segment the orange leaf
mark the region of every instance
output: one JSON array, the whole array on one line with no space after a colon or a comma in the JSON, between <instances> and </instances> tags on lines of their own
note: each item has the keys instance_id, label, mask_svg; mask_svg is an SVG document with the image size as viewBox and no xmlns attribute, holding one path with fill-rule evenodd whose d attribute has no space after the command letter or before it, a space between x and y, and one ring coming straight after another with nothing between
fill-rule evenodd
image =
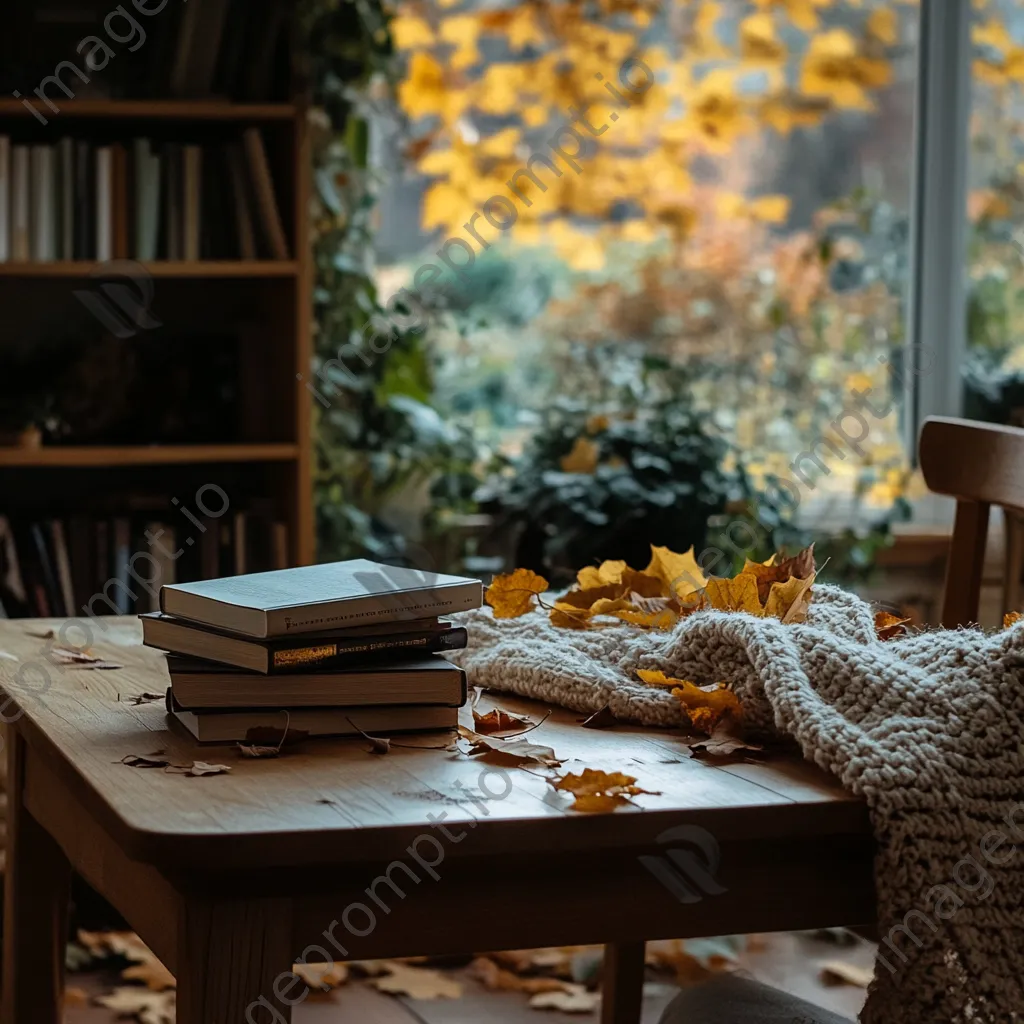
<instances>
[{"instance_id":1,"label":"orange leaf","mask_svg":"<svg viewBox=\"0 0 1024 1024\"><path fill-rule=\"evenodd\" d=\"M651 545L651 561L644 572L661 579L666 589L666 594L675 596L681 601L685 601L705 588L707 581L694 555L694 547L682 554L678 554L665 547Z\"/></svg>"},{"instance_id":2,"label":"orange leaf","mask_svg":"<svg viewBox=\"0 0 1024 1024\"><path fill-rule=\"evenodd\" d=\"M701 687L691 682L670 677L660 670L638 670L637 675L646 685L669 687L672 695L678 700L695 728L710 734L722 717L729 715L740 716L741 706L736 694L722 682L708 687Z\"/></svg>"},{"instance_id":3,"label":"orange leaf","mask_svg":"<svg viewBox=\"0 0 1024 1024\"><path fill-rule=\"evenodd\" d=\"M531 611L536 597L547 590L548 584L545 579L530 570L519 568L512 573L496 576L485 593L485 601L493 607L495 618L517 618Z\"/></svg>"},{"instance_id":4,"label":"orange leaf","mask_svg":"<svg viewBox=\"0 0 1024 1024\"><path fill-rule=\"evenodd\" d=\"M746 561L742 572L754 575L758 582L758 594L760 602L764 604L767 600L773 583L786 583L791 578L805 580L815 575L814 545L812 544L792 558L786 559L777 564L769 563L763 564Z\"/></svg>"},{"instance_id":5,"label":"orange leaf","mask_svg":"<svg viewBox=\"0 0 1024 1024\"><path fill-rule=\"evenodd\" d=\"M577 438L571 451L560 459L560 467L564 473L593 474L598 464L599 448L597 444L588 438L582 436Z\"/></svg>"},{"instance_id":6,"label":"orange leaf","mask_svg":"<svg viewBox=\"0 0 1024 1024\"><path fill-rule=\"evenodd\" d=\"M896 638L906 634L906 624L911 620L907 618L901 618L888 611L881 610L875 613L874 622L876 633L879 639L884 641Z\"/></svg>"},{"instance_id":7,"label":"orange leaf","mask_svg":"<svg viewBox=\"0 0 1024 1024\"><path fill-rule=\"evenodd\" d=\"M1003 629L1009 628L1024 618L1021 612L1008 612L1004 615L1003 622Z\"/></svg>"},{"instance_id":8,"label":"orange leaf","mask_svg":"<svg viewBox=\"0 0 1024 1024\"><path fill-rule=\"evenodd\" d=\"M619 806L629 802L631 797L640 794L661 795L644 790L636 786L636 778L619 772L611 773L587 768L580 774L568 774L553 783L555 789L573 794L575 801L571 809L588 813L612 811Z\"/></svg>"},{"instance_id":9,"label":"orange leaf","mask_svg":"<svg viewBox=\"0 0 1024 1024\"><path fill-rule=\"evenodd\" d=\"M496 708L482 716L473 709L474 727L479 734L494 735L509 732L520 732L529 728L533 723L510 714L503 710Z\"/></svg>"}]
</instances>

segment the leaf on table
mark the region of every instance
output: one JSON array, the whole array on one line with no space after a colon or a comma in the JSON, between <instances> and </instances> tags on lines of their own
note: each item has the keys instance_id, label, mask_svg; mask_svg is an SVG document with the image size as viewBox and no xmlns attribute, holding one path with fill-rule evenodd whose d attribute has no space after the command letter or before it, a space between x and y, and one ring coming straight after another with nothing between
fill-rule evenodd
<instances>
[{"instance_id":1,"label":"leaf on table","mask_svg":"<svg viewBox=\"0 0 1024 1024\"><path fill-rule=\"evenodd\" d=\"M543 1010L555 1010L565 1013L593 1013L600 1005L601 998L599 993L588 991L583 985L571 985L568 991L555 991L539 993L531 997L529 1003L530 1009Z\"/></svg>"},{"instance_id":2,"label":"leaf on table","mask_svg":"<svg viewBox=\"0 0 1024 1024\"><path fill-rule=\"evenodd\" d=\"M828 961L820 966L820 980L827 985L849 985L866 989L874 978L874 970L841 961Z\"/></svg>"},{"instance_id":3,"label":"leaf on table","mask_svg":"<svg viewBox=\"0 0 1024 1024\"><path fill-rule=\"evenodd\" d=\"M644 790L636 785L636 778L619 772L611 773L588 768L579 774L570 773L557 780L551 780L553 787L557 790L571 793L575 798L571 810L589 813L613 811L618 807L631 802L633 796L642 794L651 795L660 795L660 793Z\"/></svg>"},{"instance_id":4,"label":"leaf on table","mask_svg":"<svg viewBox=\"0 0 1024 1024\"><path fill-rule=\"evenodd\" d=\"M292 966L292 973L299 977L310 988L326 992L345 984L348 980L350 975L349 965L343 961L332 963L297 963Z\"/></svg>"},{"instance_id":5,"label":"leaf on table","mask_svg":"<svg viewBox=\"0 0 1024 1024\"><path fill-rule=\"evenodd\" d=\"M388 973L374 979L372 983L378 990L392 994L407 995L416 999L430 1000L440 998L459 998L462 994L462 987L460 983L436 970L428 968L413 966L396 961L383 961Z\"/></svg>"},{"instance_id":6,"label":"leaf on table","mask_svg":"<svg viewBox=\"0 0 1024 1024\"><path fill-rule=\"evenodd\" d=\"M103 670L122 669L122 665L118 664L76 649L67 648L57 646L48 651L46 656L59 665L64 665L77 668Z\"/></svg>"},{"instance_id":7,"label":"leaf on table","mask_svg":"<svg viewBox=\"0 0 1024 1024\"><path fill-rule=\"evenodd\" d=\"M474 727L477 733L488 735L499 735L503 733L518 733L529 729L535 724L528 720L520 718L500 709L496 708L483 715L473 710Z\"/></svg>"},{"instance_id":8,"label":"leaf on table","mask_svg":"<svg viewBox=\"0 0 1024 1024\"><path fill-rule=\"evenodd\" d=\"M127 703L137 706L148 703L157 702L163 703L166 699L165 694L143 693L142 694L134 695L128 698ZM120 694L117 699L120 700Z\"/></svg>"},{"instance_id":9,"label":"leaf on table","mask_svg":"<svg viewBox=\"0 0 1024 1024\"><path fill-rule=\"evenodd\" d=\"M494 610L494 618L517 618L534 609L536 598L548 589L548 582L542 577L528 569L518 568L513 573L497 575L485 592L485 600Z\"/></svg>"},{"instance_id":10,"label":"leaf on table","mask_svg":"<svg viewBox=\"0 0 1024 1024\"><path fill-rule=\"evenodd\" d=\"M605 706L592 714L581 723L584 728L595 729L602 729L611 728L618 724L618 720L616 719L609 706Z\"/></svg>"},{"instance_id":11,"label":"leaf on table","mask_svg":"<svg viewBox=\"0 0 1024 1024\"><path fill-rule=\"evenodd\" d=\"M255 759L265 759L276 758L281 754L282 746L270 746L242 743L238 743L237 746L242 756Z\"/></svg>"},{"instance_id":12,"label":"leaf on table","mask_svg":"<svg viewBox=\"0 0 1024 1024\"><path fill-rule=\"evenodd\" d=\"M704 593L708 604L714 610L730 612L743 612L759 617L774 617L785 623L804 622L812 596L812 586L816 577L813 570L805 577L791 575L791 568L806 569L809 557L813 561L812 548L775 567L748 562L743 571L730 579L718 578L709 579ZM785 575L784 579L774 578Z\"/></svg>"},{"instance_id":13,"label":"leaf on table","mask_svg":"<svg viewBox=\"0 0 1024 1024\"><path fill-rule=\"evenodd\" d=\"M1003 621L1003 628L1007 629L1024 619L1024 615L1020 612L1012 611L1004 614Z\"/></svg>"},{"instance_id":14,"label":"leaf on table","mask_svg":"<svg viewBox=\"0 0 1024 1024\"><path fill-rule=\"evenodd\" d=\"M696 756L734 757L763 751L763 747L744 739L735 723L725 718L716 725L708 738L689 744L692 753Z\"/></svg>"},{"instance_id":15,"label":"leaf on table","mask_svg":"<svg viewBox=\"0 0 1024 1024\"><path fill-rule=\"evenodd\" d=\"M691 682L670 677L660 670L638 670L637 675L647 685L670 688L671 695L676 698L690 719L692 726L700 731L710 734L722 718L729 715L737 717L741 716L741 705L735 693L722 682L707 686L699 686Z\"/></svg>"},{"instance_id":16,"label":"leaf on table","mask_svg":"<svg viewBox=\"0 0 1024 1024\"><path fill-rule=\"evenodd\" d=\"M163 992L152 992L139 987L119 987L109 994L97 997L94 1002L111 1010L119 1017L132 1017L141 1024L175 1024L176 996L174 989Z\"/></svg>"},{"instance_id":17,"label":"leaf on table","mask_svg":"<svg viewBox=\"0 0 1024 1024\"><path fill-rule=\"evenodd\" d=\"M186 775L192 777L199 777L229 773L231 770L230 766L219 764L214 764L201 761L195 761L188 765L170 765L164 770L168 773Z\"/></svg>"},{"instance_id":18,"label":"leaf on table","mask_svg":"<svg viewBox=\"0 0 1024 1024\"><path fill-rule=\"evenodd\" d=\"M503 741L499 739L491 739L460 726L458 736L471 744L468 755L490 764L509 767L516 767L526 764L534 764L554 768L562 763L551 748L523 740Z\"/></svg>"},{"instance_id":19,"label":"leaf on table","mask_svg":"<svg viewBox=\"0 0 1024 1024\"><path fill-rule=\"evenodd\" d=\"M367 733L356 725L351 718L347 718L348 723L354 729L365 739L370 743L370 753L378 755L385 755L389 753L391 749L391 738L374 736Z\"/></svg>"},{"instance_id":20,"label":"leaf on table","mask_svg":"<svg viewBox=\"0 0 1024 1024\"><path fill-rule=\"evenodd\" d=\"M883 641L892 640L907 633L906 625L912 620L908 618L902 618L890 612L883 610L875 612L874 623L877 638Z\"/></svg>"},{"instance_id":21,"label":"leaf on table","mask_svg":"<svg viewBox=\"0 0 1024 1024\"><path fill-rule=\"evenodd\" d=\"M120 763L130 767L143 768L166 768L170 763L168 760L157 757L150 757L142 755L128 754L123 757Z\"/></svg>"},{"instance_id":22,"label":"leaf on table","mask_svg":"<svg viewBox=\"0 0 1024 1024\"><path fill-rule=\"evenodd\" d=\"M35 638L46 640L55 638L55 632L51 629L43 631L38 631L26 630L24 635Z\"/></svg>"}]
</instances>

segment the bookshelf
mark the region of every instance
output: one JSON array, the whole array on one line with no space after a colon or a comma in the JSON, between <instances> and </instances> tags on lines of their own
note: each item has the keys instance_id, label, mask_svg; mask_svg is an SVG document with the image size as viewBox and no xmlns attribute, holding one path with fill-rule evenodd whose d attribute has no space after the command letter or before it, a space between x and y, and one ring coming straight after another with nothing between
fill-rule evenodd
<instances>
[{"instance_id":1,"label":"bookshelf","mask_svg":"<svg viewBox=\"0 0 1024 1024\"><path fill-rule=\"evenodd\" d=\"M152 522L190 527L180 516L199 490L216 485L230 497L232 540L249 544L264 524L274 537L260 550L274 564L247 564L246 571L315 560L310 395L298 378L308 376L311 352L311 262L308 224L310 147L304 91L291 70L286 102L213 99L61 97L60 111L43 126L18 99L0 99L0 135L10 145L58 150L62 139L121 150L128 171L111 175L111 203L126 221L108 253L113 261L131 260L138 273L151 279L152 299L147 309L160 324L118 339L75 295L85 289L101 297L111 265L106 259L68 257L65 251L53 253L0 260L0 377L25 357L24 388L35 390L42 376L77 406L86 405L88 428L12 430L9 422L0 434L0 522L63 524L63 533L82 532L82 522L108 522L113 547L114 520L131 520L130 551L140 551L139 530ZM223 187L212 197L204 176L202 201L219 224L234 224L240 212L222 213L233 196L229 145L246 161L246 131L260 138L287 250L287 259L264 233L265 201L250 162L243 165L253 238L248 252L214 252L203 235L201 252L171 259L162 242L159 257L140 259L132 217L141 216L132 144L140 138L151 140L154 154L190 148L202 150L203 170L224 166ZM214 557L184 577L221 575L240 565L234 555ZM73 343L80 364L56 356L42 368L34 353ZM120 401L130 411L104 434L104 405ZM165 164L160 196L160 238L171 231L163 193L170 188ZM0 577L4 569L4 538L0 535ZM62 556L53 551L54 574Z\"/></svg>"}]
</instances>

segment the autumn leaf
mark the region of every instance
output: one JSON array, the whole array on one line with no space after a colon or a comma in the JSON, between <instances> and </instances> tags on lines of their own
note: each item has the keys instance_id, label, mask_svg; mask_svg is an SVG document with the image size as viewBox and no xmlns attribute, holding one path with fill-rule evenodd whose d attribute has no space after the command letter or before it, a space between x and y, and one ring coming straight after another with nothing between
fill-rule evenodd
<instances>
[{"instance_id":1,"label":"autumn leaf","mask_svg":"<svg viewBox=\"0 0 1024 1024\"><path fill-rule=\"evenodd\" d=\"M587 566L577 572L577 579L579 587L584 590L620 583L624 572L629 568L626 562L622 560L605 560L599 567Z\"/></svg>"},{"instance_id":2,"label":"autumn leaf","mask_svg":"<svg viewBox=\"0 0 1024 1024\"><path fill-rule=\"evenodd\" d=\"M582 985L567 986L568 991L552 991L539 993L531 997L529 1004L532 1009L543 1010L555 1010L565 1013L591 1014L599 1007L601 999L600 994L595 992L590 992Z\"/></svg>"},{"instance_id":3,"label":"autumn leaf","mask_svg":"<svg viewBox=\"0 0 1024 1024\"><path fill-rule=\"evenodd\" d=\"M347 963L341 962L331 963L297 963L292 966L291 971L312 989L317 989L325 992L345 984L349 978L349 967Z\"/></svg>"},{"instance_id":4,"label":"autumn leaf","mask_svg":"<svg viewBox=\"0 0 1024 1024\"><path fill-rule=\"evenodd\" d=\"M688 602L706 586L707 580L694 555L693 545L683 554L676 553L667 548L651 545L651 561L645 570L645 574L660 579L665 588L665 594L674 596L682 603Z\"/></svg>"},{"instance_id":5,"label":"autumn leaf","mask_svg":"<svg viewBox=\"0 0 1024 1024\"><path fill-rule=\"evenodd\" d=\"M128 754L122 758L120 763L130 767L145 768L165 768L171 763L167 760L162 758L140 755Z\"/></svg>"},{"instance_id":6,"label":"autumn leaf","mask_svg":"<svg viewBox=\"0 0 1024 1024\"><path fill-rule=\"evenodd\" d=\"M709 735L724 715L740 716L741 706L736 694L722 682L706 687L698 686L691 682L670 677L660 670L638 670L637 675L647 685L669 688L672 696L678 700L690 719L693 726Z\"/></svg>"},{"instance_id":7,"label":"autumn leaf","mask_svg":"<svg viewBox=\"0 0 1024 1024\"><path fill-rule=\"evenodd\" d=\"M513 573L496 576L485 593L485 601L493 607L495 618L517 618L533 610L535 598L549 589L547 580L528 569L518 568Z\"/></svg>"},{"instance_id":8,"label":"autumn leaf","mask_svg":"<svg viewBox=\"0 0 1024 1024\"><path fill-rule=\"evenodd\" d=\"M870 967L861 967L857 965L841 961L828 961L820 966L820 977L822 982L827 985L849 985L862 988L868 988L874 977L874 970Z\"/></svg>"},{"instance_id":9,"label":"autumn leaf","mask_svg":"<svg viewBox=\"0 0 1024 1024\"><path fill-rule=\"evenodd\" d=\"M477 733L488 735L499 735L503 733L518 733L531 728L534 723L514 716L503 710L496 708L482 715L473 709L474 726Z\"/></svg>"},{"instance_id":10,"label":"autumn leaf","mask_svg":"<svg viewBox=\"0 0 1024 1024\"><path fill-rule=\"evenodd\" d=\"M146 960L128 967L121 972L121 976L124 980L141 982L151 991L159 992L175 988L176 984L175 978L161 962L151 953Z\"/></svg>"},{"instance_id":11,"label":"autumn leaf","mask_svg":"<svg viewBox=\"0 0 1024 1024\"><path fill-rule=\"evenodd\" d=\"M372 984L380 991L393 994L406 995L416 999L429 1000L440 998L459 998L462 994L462 987L460 983L435 970L392 961L383 961L388 973L372 980Z\"/></svg>"},{"instance_id":12,"label":"autumn leaf","mask_svg":"<svg viewBox=\"0 0 1024 1024\"><path fill-rule=\"evenodd\" d=\"M1021 612L1012 611L1006 613L1003 618L1003 628L1007 629L1021 621L1024 616Z\"/></svg>"},{"instance_id":13,"label":"autumn leaf","mask_svg":"<svg viewBox=\"0 0 1024 1024\"><path fill-rule=\"evenodd\" d=\"M717 724L709 738L689 744L691 752L696 756L705 755L717 757L734 757L763 751L763 746L744 740L736 724L726 717Z\"/></svg>"},{"instance_id":14,"label":"autumn leaf","mask_svg":"<svg viewBox=\"0 0 1024 1024\"><path fill-rule=\"evenodd\" d=\"M499 739L492 739L460 726L458 731L459 738L470 742L470 747L467 753L478 760L502 766L518 767L524 764L534 764L546 767L556 767L562 763L551 748L524 740L503 741Z\"/></svg>"},{"instance_id":15,"label":"autumn leaf","mask_svg":"<svg viewBox=\"0 0 1024 1024\"><path fill-rule=\"evenodd\" d=\"M188 765L168 765L164 770L169 773L186 775L192 777L225 774L231 771L230 765L214 764L201 761L195 761Z\"/></svg>"},{"instance_id":16,"label":"autumn leaf","mask_svg":"<svg viewBox=\"0 0 1024 1024\"><path fill-rule=\"evenodd\" d=\"M615 717L609 706L606 705L592 714L581 723L584 728L597 729L602 729L611 728L618 724L618 721Z\"/></svg>"},{"instance_id":17,"label":"autumn leaf","mask_svg":"<svg viewBox=\"0 0 1024 1024\"><path fill-rule=\"evenodd\" d=\"M814 574L802 579L792 576L780 566L757 566L749 562L744 571L729 579L714 578L708 581L705 596L711 608L721 611L743 612L759 617L775 617L786 623L800 622L805 619L810 601ZM785 582L775 581L770 577L784 573L789 577ZM767 594L764 602L760 596L767 582Z\"/></svg>"},{"instance_id":18,"label":"autumn leaf","mask_svg":"<svg viewBox=\"0 0 1024 1024\"><path fill-rule=\"evenodd\" d=\"M636 786L636 778L619 772L611 773L587 768L580 774L568 774L552 783L555 789L571 793L575 799L571 809L586 813L607 812L632 801L631 797L639 794L660 795L659 793L644 790Z\"/></svg>"},{"instance_id":19,"label":"autumn leaf","mask_svg":"<svg viewBox=\"0 0 1024 1024\"><path fill-rule=\"evenodd\" d=\"M97 1004L111 1010L119 1017L132 1017L140 1024L174 1024L175 1016L176 996L174 990L163 992L153 992L137 987L119 987L110 993L96 997Z\"/></svg>"},{"instance_id":20,"label":"autumn leaf","mask_svg":"<svg viewBox=\"0 0 1024 1024\"><path fill-rule=\"evenodd\" d=\"M758 579L751 573L743 572L729 579L715 577L709 580L705 589L705 595L712 609L720 611L743 612L760 617L764 617L764 608L761 603L758 592Z\"/></svg>"},{"instance_id":21,"label":"autumn leaf","mask_svg":"<svg viewBox=\"0 0 1024 1024\"><path fill-rule=\"evenodd\" d=\"M891 640L906 634L906 624L910 622L910 618L902 618L890 612L883 610L875 612L874 623L877 638L883 641Z\"/></svg>"},{"instance_id":22,"label":"autumn leaf","mask_svg":"<svg viewBox=\"0 0 1024 1024\"><path fill-rule=\"evenodd\" d=\"M775 557L766 563L746 562L741 572L754 575L757 580L759 601L764 604L768 601L772 583L786 583L791 578L805 580L815 575L814 544L792 557L776 562Z\"/></svg>"},{"instance_id":23,"label":"autumn leaf","mask_svg":"<svg viewBox=\"0 0 1024 1024\"><path fill-rule=\"evenodd\" d=\"M564 473L593 474L598 464L599 448L597 444L588 438L581 436L575 440L572 450L560 459L560 467Z\"/></svg>"}]
</instances>

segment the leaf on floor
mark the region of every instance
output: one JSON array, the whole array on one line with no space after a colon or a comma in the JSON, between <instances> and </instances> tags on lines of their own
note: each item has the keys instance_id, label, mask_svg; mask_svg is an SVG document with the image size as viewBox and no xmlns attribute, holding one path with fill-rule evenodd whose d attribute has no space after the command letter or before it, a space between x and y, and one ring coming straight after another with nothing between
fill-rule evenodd
<instances>
[{"instance_id":1,"label":"leaf on floor","mask_svg":"<svg viewBox=\"0 0 1024 1024\"><path fill-rule=\"evenodd\" d=\"M866 968L841 961L828 961L820 966L820 980L827 985L849 985L862 988L868 988L874 976L873 968Z\"/></svg>"},{"instance_id":2,"label":"leaf on floor","mask_svg":"<svg viewBox=\"0 0 1024 1024\"><path fill-rule=\"evenodd\" d=\"M342 962L332 963L295 963L291 971L312 989L326 992L346 984L350 975L349 964Z\"/></svg>"},{"instance_id":3,"label":"leaf on floor","mask_svg":"<svg viewBox=\"0 0 1024 1024\"><path fill-rule=\"evenodd\" d=\"M738 964L738 957L747 944L744 936L727 936L710 939L659 940L646 943L646 963L657 970L672 972L678 984L686 986L700 983L712 975L734 969Z\"/></svg>"},{"instance_id":4,"label":"leaf on floor","mask_svg":"<svg viewBox=\"0 0 1024 1024\"><path fill-rule=\"evenodd\" d=\"M714 729L709 737L689 744L692 753L696 756L731 757L742 758L748 754L763 752L762 746L744 739L738 726L728 719L724 719Z\"/></svg>"},{"instance_id":5,"label":"leaf on floor","mask_svg":"<svg viewBox=\"0 0 1024 1024\"><path fill-rule=\"evenodd\" d=\"M175 1024L176 995L173 990L162 992L153 992L137 987L119 987L109 994L97 997L94 1002L113 1011L118 1017L135 1019L140 1024Z\"/></svg>"},{"instance_id":6,"label":"leaf on floor","mask_svg":"<svg viewBox=\"0 0 1024 1024\"><path fill-rule=\"evenodd\" d=\"M491 991L518 991L533 994L554 991L567 991L569 982L553 977L525 977L503 967L489 957L479 956L468 967L469 974Z\"/></svg>"},{"instance_id":7,"label":"leaf on floor","mask_svg":"<svg viewBox=\"0 0 1024 1024\"><path fill-rule=\"evenodd\" d=\"M174 988L176 983L174 977L136 933L127 931L92 932L79 930L77 935L78 943L87 950L94 960L102 960L115 956L132 961L132 965L122 970L121 977L127 981L137 981L146 985L149 990L159 992Z\"/></svg>"},{"instance_id":8,"label":"leaf on floor","mask_svg":"<svg viewBox=\"0 0 1024 1024\"><path fill-rule=\"evenodd\" d=\"M600 993L587 991L582 985L571 985L568 991L556 991L539 993L531 997L529 1004L532 1009L541 1010L557 1010L564 1013L593 1013L600 1005Z\"/></svg>"},{"instance_id":9,"label":"leaf on floor","mask_svg":"<svg viewBox=\"0 0 1024 1024\"><path fill-rule=\"evenodd\" d=\"M644 790L636 785L636 778L619 772L611 773L587 768L580 774L568 774L552 783L554 789L571 793L575 799L571 809L588 813L596 813L612 811L619 807L631 802L633 796L642 794L651 795L660 795L660 793Z\"/></svg>"},{"instance_id":10,"label":"leaf on floor","mask_svg":"<svg viewBox=\"0 0 1024 1024\"><path fill-rule=\"evenodd\" d=\"M64 991L63 1002L64 1007L73 1006L82 1006L87 1004L88 1000L88 996L85 991L76 987L67 986Z\"/></svg>"},{"instance_id":11,"label":"leaf on floor","mask_svg":"<svg viewBox=\"0 0 1024 1024\"><path fill-rule=\"evenodd\" d=\"M379 991L399 995L407 995L416 999L430 1000L440 998L459 998L462 994L462 987L460 983L436 970L428 968L412 966L396 961L383 961L382 966L386 967L388 973L375 978L372 983Z\"/></svg>"},{"instance_id":12,"label":"leaf on floor","mask_svg":"<svg viewBox=\"0 0 1024 1024\"><path fill-rule=\"evenodd\" d=\"M176 981L174 977L160 961L151 953L146 961L133 965L123 970L121 976L123 980L142 982L150 991L159 992L176 987Z\"/></svg>"},{"instance_id":13,"label":"leaf on floor","mask_svg":"<svg viewBox=\"0 0 1024 1024\"><path fill-rule=\"evenodd\" d=\"M277 758L281 753L282 747L278 746L267 746L251 744L238 743L237 746L242 756L257 759Z\"/></svg>"},{"instance_id":14,"label":"leaf on floor","mask_svg":"<svg viewBox=\"0 0 1024 1024\"><path fill-rule=\"evenodd\" d=\"M551 748L532 743L526 740L503 741L497 738L492 739L460 726L459 737L469 742L470 746L467 754L481 761L507 767L515 767L527 764L532 764L547 767L556 767L562 763Z\"/></svg>"}]
</instances>

